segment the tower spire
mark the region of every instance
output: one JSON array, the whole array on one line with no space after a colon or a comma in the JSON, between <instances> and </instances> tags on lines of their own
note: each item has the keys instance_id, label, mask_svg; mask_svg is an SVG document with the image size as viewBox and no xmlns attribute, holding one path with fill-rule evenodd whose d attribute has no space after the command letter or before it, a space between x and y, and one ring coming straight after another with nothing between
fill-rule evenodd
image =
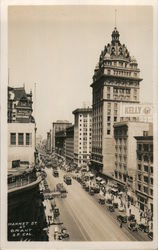
<instances>
[{"instance_id":1,"label":"tower spire","mask_svg":"<svg viewBox=\"0 0 158 250\"><path fill-rule=\"evenodd\" d=\"M117 29L117 9L115 9L115 26Z\"/></svg>"}]
</instances>

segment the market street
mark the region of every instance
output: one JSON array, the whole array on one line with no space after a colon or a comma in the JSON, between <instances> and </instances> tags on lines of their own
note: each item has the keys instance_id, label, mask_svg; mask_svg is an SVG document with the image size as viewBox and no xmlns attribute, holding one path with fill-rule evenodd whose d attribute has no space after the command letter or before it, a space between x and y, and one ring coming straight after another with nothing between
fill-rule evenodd
<instances>
[{"instance_id":1,"label":"market street","mask_svg":"<svg viewBox=\"0 0 158 250\"><path fill-rule=\"evenodd\" d=\"M68 230L70 234L70 240L73 241L128 241L143 240L137 232L130 232L126 227L120 228L120 224L109 212L105 207L100 205L97 200L95 196L91 196L83 190L81 186L76 180L72 180L72 185L66 185L64 182L64 185L68 191L67 198L56 198L55 200L56 204L60 211L60 218L64 225ZM53 190L57 183L62 182L63 184L63 178L64 172L61 170L59 170L59 177L55 178L52 174L52 169L46 169L47 177L46 179L51 190Z\"/></svg>"}]
</instances>

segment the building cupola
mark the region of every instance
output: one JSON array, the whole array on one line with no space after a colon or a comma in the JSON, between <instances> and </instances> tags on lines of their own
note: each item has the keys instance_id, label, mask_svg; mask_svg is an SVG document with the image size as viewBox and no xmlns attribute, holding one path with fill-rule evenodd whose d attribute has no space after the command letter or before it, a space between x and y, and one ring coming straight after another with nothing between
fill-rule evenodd
<instances>
[{"instance_id":1,"label":"building cupola","mask_svg":"<svg viewBox=\"0 0 158 250\"><path fill-rule=\"evenodd\" d=\"M113 32L112 33L111 37L112 35L112 45L115 45L115 43L119 43L117 44L121 43L119 41L119 37L120 35L116 27L115 27Z\"/></svg>"}]
</instances>

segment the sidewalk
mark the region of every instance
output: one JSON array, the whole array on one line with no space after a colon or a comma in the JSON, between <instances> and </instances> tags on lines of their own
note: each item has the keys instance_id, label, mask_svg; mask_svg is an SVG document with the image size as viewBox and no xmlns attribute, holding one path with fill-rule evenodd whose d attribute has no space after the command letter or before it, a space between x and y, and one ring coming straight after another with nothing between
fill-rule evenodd
<instances>
[{"instance_id":1,"label":"sidewalk","mask_svg":"<svg viewBox=\"0 0 158 250\"><path fill-rule=\"evenodd\" d=\"M125 211L128 217L130 214L134 214L135 216L135 218L138 224L147 224L149 225L149 231L152 231L153 226L153 222L152 221L148 221L148 223L147 223L147 219L140 216L141 211L140 211L139 207L135 205L135 206L130 203L129 208L128 206L128 202L126 197L124 193L123 193L121 198L118 197L120 196L117 196L113 195L108 192L109 188L109 184L111 183L108 183L106 187L106 190L105 199L110 199L108 198L112 199L113 197L113 202L117 202L118 204L118 208L123 207L124 207ZM101 191L100 190L100 194L104 195L105 194Z\"/></svg>"}]
</instances>

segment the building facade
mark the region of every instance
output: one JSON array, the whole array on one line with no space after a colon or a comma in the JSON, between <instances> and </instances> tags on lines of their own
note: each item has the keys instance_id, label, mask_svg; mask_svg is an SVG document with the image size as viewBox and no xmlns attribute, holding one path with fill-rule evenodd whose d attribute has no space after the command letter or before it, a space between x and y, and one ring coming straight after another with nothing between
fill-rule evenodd
<instances>
[{"instance_id":1,"label":"building facade","mask_svg":"<svg viewBox=\"0 0 158 250\"><path fill-rule=\"evenodd\" d=\"M52 148L51 141L52 143L51 134L51 129L48 133L47 131L47 138L46 149L48 153L51 153Z\"/></svg>"},{"instance_id":2,"label":"building facade","mask_svg":"<svg viewBox=\"0 0 158 250\"><path fill-rule=\"evenodd\" d=\"M128 190L130 195L130 191L134 193L135 195L136 187L137 163L137 157L136 153L137 145L136 141L135 136L142 136L144 131L148 131L149 129L149 123L141 122L123 121L125 122L121 122L115 123L114 128L114 133L115 155L115 164L114 177L119 186L126 187Z\"/></svg>"},{"instance_id":3,"label":"building facade","mask_svg":"<svg viewBox=\"0 0 158 250\"><path fill-rule=\"evenodd\" d=\"M89 164L92 146L92 109L90 108L80 108L73 111L74 117L74 163L80 166L83 164Z\"/></svg>"},{"instance_id":4,"label":"building facade","mask_svg":"<svg viewBox=\"0 0 158 250\"><path fill-rule=\"evenodd\" d=\"M93 113L92 118L93 129L92 140L92 157L91 161L92 167L106 175L111 176L114 170L114 131L113 126L115 123L120 121L120 103L139 103L139 97L140 81L143 80L139 77L140 73L137 62L135 58L130 56L129 52L125 44L121 44L119 38L119 33L116 28L112 33L112 41L106 45L100 55L99 62L94 71L93 82L91 85L93 94L92 99L93 99L92 104Z\"/></svg>"},{"instance_id":5,"label":"building facade","mask_svg":"<svg viewBox=\"0 0 158 250\"><path fill-rule=\"evenodd\" d=\"M65 157L65 147L66 133L66 129L56 132L55 137L55 152L60 155L64 157Z\"/></svg>"},{"instance_id":6,"label":"building facade","mask_svg":"<svg viewBox=\"0 0 158 250\"><path fill-rule=\"evenodd\" d=\"M74 126L72 126L67 128L66 127L66 132L65 147L65 155L66 161L71 163L72 161L73 163L74 157Z\"/></svg>"},{"instance_id":7,"label":"building facade","mask_svg":"<svg viewBox=\"0 0 158 250\"><path fill-rule=\"evenodd\" d=\"M23 87L16 88L8 87L8 123L14 123L12 122L21 123L27 123L34 122L34 119L32 115L32 103L33 105L32 98L32 94L31 90L30 93L26 93L25 88Z\"/></svg>"},{"instance_id":8,"label":"building facade","mask_svg":"<svg viewBox=\"0 0 158 250\"><path fill-rule=\"evenodd\" d=\"M154 177L153 172L153 136L146 134L142 135L144 136L137 136L135 137L137 142L137 161L136 190L138 199L138 203L141 210L144 211L149 211L153 214L153 181Z\"/></svg>"},{"instance_id":9,"label":"building facade","mask_svg":"<svg viewBox=\"0 0 158 250\"><path fill-rule=\"evenodd\" d=\"M52 151L55 150L55 143L56 145L55 138L56 132L61 131L66 129L67 127L72 126L72 123L68 122L70 121L64 120L58 120L55 122L53 122L52 127Z\"/></svg>"},{"instance_id":10,"label":"building facade","mask_svg":"<svg viewBox=\"0 0 158 250\"><path fill-rule=\"evenodd\" d=\"M12 88L8 87L8 168L15 168L21 166L19 165L24 165L33 166L35 162L35 134L36 130L35 123L34 119L32 115L33 110L32 107L33 102L32 101L32 96L31 92L28 94L26 93L24 88Z\"/></svg>"},{"instance_id":11,"label":"building facade","mask_svg":"<svg viewBox=\"0 0 158 250\"><path fill-rule=\"evenodd\" d=\"M33 123L9 123L8 126L8 168L14 168L20 165L15 165L19 162L20 164L24 164L24 163L29 166L33 166L35 162L34 163L35 157L35 124Z\"/></svg>"}]
</instances>

